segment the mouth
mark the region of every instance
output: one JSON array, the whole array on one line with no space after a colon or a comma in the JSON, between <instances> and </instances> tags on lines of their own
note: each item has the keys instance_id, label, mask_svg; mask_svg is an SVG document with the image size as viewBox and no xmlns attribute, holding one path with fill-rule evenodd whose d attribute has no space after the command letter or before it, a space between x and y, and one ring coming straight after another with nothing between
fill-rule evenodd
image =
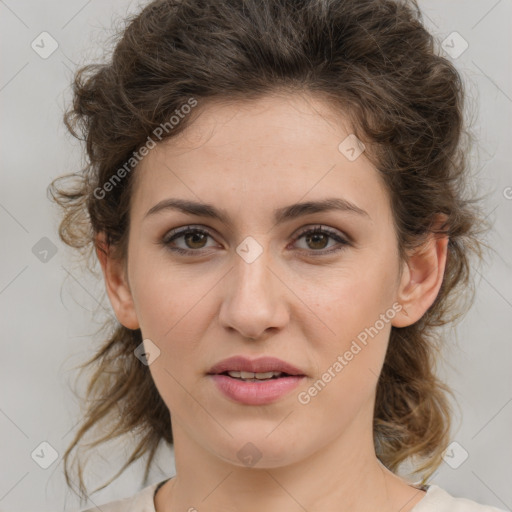
<instances>
[{"instance_id":1,"label":"mouth","mask_svg":"<svg viewBox=\"0 0 512 512\"><path fill-rule=\"evenodd\" d=\"M235 356L219 362L213 366L207 374L220 392L227 398L235 402L247 405L267 405L284 398L303 381L306 376L303 371L289 363L277 358L267 356L252 360L244 356Z\"/></svg>"},{"instance_id":2,"label":"mouth","mask_svg":"<svg viewBox=\"0 0 512 512\"><path fill-rule=\"evenodd\" d=\"M269 356L252 359L239 355L222 360L209 369L208 375L226 375L232 378L247 381L261 381L291 377L302 377L306 376L302 370L283 360Z\"/></svg>"},{"instance_id":3,"label":"mouth","mask_svg":"<svg viewBox=\"0 0 512 512\"><path fill-rule=\"evenodd\" d=\"M285 378L290 377L295 377L303 375L292 375L285 372L277 371L261 372L233 371L224 371L215 375L224 375L241 381L248 382L262 382L272 380Z\"/></svg>"}]
</instances>

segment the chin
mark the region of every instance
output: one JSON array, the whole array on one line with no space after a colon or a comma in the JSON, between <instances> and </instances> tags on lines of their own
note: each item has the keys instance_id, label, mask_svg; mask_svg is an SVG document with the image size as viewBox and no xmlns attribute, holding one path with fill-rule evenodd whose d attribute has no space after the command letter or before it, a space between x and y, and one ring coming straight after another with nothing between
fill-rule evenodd
<instances>
[{"instance_id":1,"label":"chin","mask_svg":"<svg viewBox=\"0 0 512 512\"><path fill-rule=\"evenodd\" d=\"M258 469L275 468L286 466L297 462L303 458L304 454L296 450L297 443L285 431L280 435L275 431L268 436L272 429L263 429L251 426L241 433L237 433L228 427L228 429L233 436L223 442L215 442L215 450L212 450L217 456L225 461L238 467L242 467ZM274 421L274 429L276 425Z\"/></svg>"}]
</instances>

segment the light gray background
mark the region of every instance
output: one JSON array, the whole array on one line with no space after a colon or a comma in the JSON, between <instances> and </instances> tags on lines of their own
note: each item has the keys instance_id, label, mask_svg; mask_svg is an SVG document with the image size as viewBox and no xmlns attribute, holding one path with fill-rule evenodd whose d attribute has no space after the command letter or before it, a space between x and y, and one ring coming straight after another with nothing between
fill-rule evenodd
<instances>
[{"instance_id":1,"label":"light gray background","mask_svg":"<svg viewBox=\"0 0 512 512\"><path fill-rule=\"evenodd\" d=\"M80 169L81 159L78 145L67 134L60 118L70 97L69 84L75 67L102 55L108 29L119 16L138 10L138 3L121 0L107 2L75 0L65 2L0 0L0 34L2 45L0 96L2 122L0 126L1 156L0 220L2 244L0 274L0 299L2 346L0 393L0 511L37 511L75 510L78 502L64 484L61 456L70 441L79 417L79 408L69 388L75 374L72 368L91 353L92 335L110 308L102 282L84 273L57 236L58 214L46 196L46 188L53 177ZM481 171L479 189L490 193L486 204L495 228L490 239L495 252L480 272L475 305L449 342L442 373L454 390L461 406L461 415L454 419L461 427L453 433L457 446L451 459L460 462L465 450L470 455L456 470L443 462L433 481L455 494L510 510L512 506L511 435L512 429L511 340L509 320L512 314L512 282L511 259L512 180L510 155L512 106L511 71L512 1L422 0L421 4L429 26L440 42L456 30L470 46L455 62L466 79L476 118L475 130L482 143L475 169ZM89 507L139 491L143 466L139 463L106 489L93 495ZM30 45L44 30L50 33L60 46L51 56L43 60ZM60 454L48 469L41 469L30 455L45 440ZM175 474L171 452L162 451L150 476L150 483ZM102 449L101 454L112 461L110 468L104 460L97 459L95 486L121 468L112 451ZM57 253L46 262L39 261L32 249L45 236L57 247Z\"/></svg>"}]
</instances>

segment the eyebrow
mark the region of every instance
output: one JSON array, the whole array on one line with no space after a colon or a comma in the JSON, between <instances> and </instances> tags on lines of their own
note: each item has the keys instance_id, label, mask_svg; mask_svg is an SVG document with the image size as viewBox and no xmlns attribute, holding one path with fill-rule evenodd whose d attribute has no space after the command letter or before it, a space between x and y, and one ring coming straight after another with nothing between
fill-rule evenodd
<instances>
[{"instance_id":1,"label":"eyebrow","mask_svg":"<svg viewBox=\"0 0 512 512\"><path fill-rule=\"evenodd\" d=\"M348 200L334 197L335 198L328 198L318 201L310 201L294 204L274 210L274 223L278 224L298 218L305 215L334 210L354 214L371 219L370 215L367 212ZM187 214L217 219L226 225L230 225L230 219L228 213L223 209L219 209L210 204L193 201L174 198L169 198L161 201L155 205L145 214L144 219L157 213L168 210L177 210Z\"/></svg>"}]
</instances>

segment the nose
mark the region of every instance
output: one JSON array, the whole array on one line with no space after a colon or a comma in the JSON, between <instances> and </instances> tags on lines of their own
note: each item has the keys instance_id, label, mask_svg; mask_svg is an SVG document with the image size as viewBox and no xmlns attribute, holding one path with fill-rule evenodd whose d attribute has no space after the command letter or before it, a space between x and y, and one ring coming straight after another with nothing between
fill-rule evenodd
<instances>
[{"instance_id":1,"label":"nose","mask_svg":"<svg viewBox=\"0 0 512 512\"><path fill-rule=\"evenodd\" d=\"M289 320L289 313L287 301L287 295L288 289L279 278L277 266L273 264L269 249L265 247L260 255L252 262L247 261L237 253L234 254L233 260L234 267L227 275L224 281L222 302L219 314L219 320L222 326L229 330L236 331L245 338L252 339L260 339L271 332L281 330Z\"/></svg>"}]
</instances>

